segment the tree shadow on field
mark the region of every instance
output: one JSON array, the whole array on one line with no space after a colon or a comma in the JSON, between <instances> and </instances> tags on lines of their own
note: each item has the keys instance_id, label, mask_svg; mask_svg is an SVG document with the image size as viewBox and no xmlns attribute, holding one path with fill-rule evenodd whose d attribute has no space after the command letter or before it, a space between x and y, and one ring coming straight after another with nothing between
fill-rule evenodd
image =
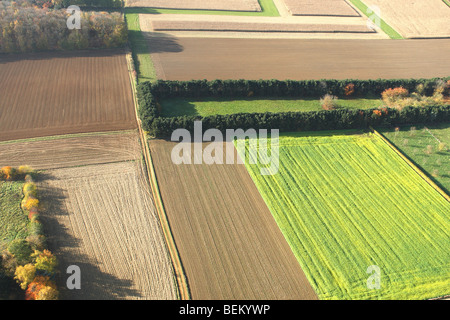
<instances>
[{"instance_id":1,"label":"tree shadow on field","mask_svg":"<svg viewBox=\"0 0 450 320\"><path fill-rule=\"evenodd\" d=\"M194 103L185 99L180 99L174 98L176 99L172 99L164 100L160 101L162 108L161 116L164 117L190 116L196 116L200 115L198 112L197 107Z\"/></svg>"},{"instance_id":2,"label":"tree shadow on field","mask_svg":"<svg viewBox=\"0 0 450 320\"><path fill-rule=\"evenodd\" d=\"M56 281L60 294L60 300L114 300L129 297L139 298L141 296L139 292L131 288L134 281L127 279L120 279L113 275L103 272L99 268L99 262L82 253L83 239L78 238L73 236L70 231L63 223L64 219L68 219L73 213L69 211L66 205L67 197L67 192L61 188L56 187L52 185L51 180L60 179L47 172L41 173L35 179L38 185L42 207L41 218L47 238L47 246L58 258L58 272L56 276ZM69 290L66 283L68 278L71 274L67 274L67 268L72 265L77 265L81 271L81 290Z\"/></svg>"},{"instance_id":3,"label":"tree shadow on field","mask_svg":"<svg viewBox=\"0 0 450 320\"><path fill-rule=\"evenodd\" d=\"M131 34L136 33L142 33L143 39L147 42L148 52L139 52L139 48L135 48L138 50L136 53L148 53L152 54L157 53L178 53L184 51L184 46L180 45L177 38L171 35L161 32L157 32L158 36L155 36L155 33L150 32L138 31L130 31ZM146 46L138 46L143 48Z\"/></svg>"}]
</instances>

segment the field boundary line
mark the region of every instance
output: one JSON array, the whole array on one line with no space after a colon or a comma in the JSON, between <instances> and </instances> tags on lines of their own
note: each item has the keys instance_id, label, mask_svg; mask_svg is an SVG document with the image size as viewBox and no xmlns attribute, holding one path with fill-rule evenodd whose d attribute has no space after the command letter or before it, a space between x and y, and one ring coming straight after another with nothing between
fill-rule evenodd
<instances>
[{"instance_id":1,"label":"field boundary line","mask_svg":"<svg viewBox=\"0 0 450 320\"><path fill-rule=\"evenodd\" d=\"M376 136L380 138L406 162L414 171L418 174L432 187L439 193L448 201L450 202L450 196L445 192L434 182L420 169L410 160L394 145L386 138L380 133L372 127L370 127L370 129Z\"/></svg>"},{"instance_id":2,"label":"field boundary line","mask_svg":"<svg viewBox=\"0 0 450 320\"><path fill-rule=\"evenodd\" d=\"M130 81L138 126L142 149L143 149L144 159L147 168L146 170L148 177L160 223L163 230L165 240L170 255L175 276L176 279L178 295L181 300L190 300L191 298L187 280L175 242L165 210L159 188L153 163L147 141L146 135L141 125L141 122L138 115L138 103L135 84L133 80L131 64L132 64L132 57L131 53L127 53L127 61Z\"/></svg>"}]
</instances>

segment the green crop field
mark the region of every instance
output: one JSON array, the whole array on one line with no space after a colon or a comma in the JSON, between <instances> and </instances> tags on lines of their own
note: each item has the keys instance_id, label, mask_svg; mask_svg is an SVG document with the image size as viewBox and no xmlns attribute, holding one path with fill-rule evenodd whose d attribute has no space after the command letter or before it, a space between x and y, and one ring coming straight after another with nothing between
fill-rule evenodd
<instances>
[{"instance_id":1,"label":"green crop field","mask_svg":"<svg viewBox=\"0 0 450 320\"><path fill-rule=\"evenodd\" d=\"M355 134L355 132L333 133L318 132L282 135L279 140L279 172L273 175L260 175L260 168L266 165L245 163L258 188L309 280L321 299L426 299L450 294L450 216L450 203L446 200L413 170L380 138L372 134ZM380 289L369 289L367 283L371 274L367 268L374 265L380 267ZM246 151L256 147L247 144Z\"/></svg>"},{"instance_id":2,"label":"green crop field","mask_svg":"<svg viewBox=\"0 0 450 320\"><path fill-rule=\"evenodd\" d=\"M23 213L20 207L20 203L22 198L22 192L23 182L0 182L0 253L4 250L10 241L19 238L26 238L28 235L28 230L27 226L28 222L28 218ZM14 282L9 277L5 276L0 265L0 300L5 299L9 299L11 293L16 291Z\"/></svg>"},{"instance_id":3,"label":"green crop field","mask_svg":"<svg viewBox=\"0 0 450 320\"><path fill-rule=\"evenodd\" d=\"M0 222L1 220L0 229L0 245L4 245L17 238L26 238L28 231L27 227L28 219L23 213L20 207L20 203L22 198L22 192L23 182L0 182Z\"/></svg>"},{"instance_id":4,"label":"green crop field","mask_svg":"<svg viewBox=\"0 0 450 320\"><path fill-rule=\"evenodd\" d=\"M162 107L162 116L166 117L183 116L185 115L190 116L198 115L202 116L221 115L240 113L288 112L295 111L317 111L322 109L319 99L300 99L302 98L284 99L277 98L269 99L259 99L251 98L235 100L213 97L215 98L205 98L193 100L188 98L170 98L162 99L160 103ZM383 106L382 99L338 99L339 107L357 109L364 109L377 108Z\"/></svg>"},{"instance_id":5,"label":"green crop field","mask_svg":"<svg viewBox=\"0 0 450 320\"><path fill-rule=\"evenodd\" d=\"M447 194L450 194L450 123L431 126L413 126L401 127L397 132L394 128L381 130L379 131L404 154L416 164L423 171L427 173L429 177L435 181Z\"/></svg>"}]
</instances>

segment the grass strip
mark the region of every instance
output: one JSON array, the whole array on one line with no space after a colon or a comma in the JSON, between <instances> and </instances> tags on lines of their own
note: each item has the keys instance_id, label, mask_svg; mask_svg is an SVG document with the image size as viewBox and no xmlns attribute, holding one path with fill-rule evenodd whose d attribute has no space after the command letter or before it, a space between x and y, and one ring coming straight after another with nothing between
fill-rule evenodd
<instances>
[{"instance_id":1,"label":"grass strip","mask_svg":"<svg viewBox=\"0 0 450 320\"><path fill-rule=\"evenodd\" d=\"M259 113L270 112L274 113L285 112L299 112L318 111L323 110L319 98L313 98L309 99L301 98L290 98L282 99L278 98L268 99L249 98L245 99L231 99L227 98L213 97L193 100L189 98L174 98L162 99L160 103L162 107L162 117L189 116L204 116L223 115L241 113ZM368 109L382 107L384 104L381 99L342 99L338 100L339 108L352 109Z\"/></svg>"},{"instance_id":2,"label":"grass strip","mask_svg":"<svg viewBox=\"0 0 450 320\"><path fill-rule=\"evenodd\" d=\"M447 0L443 0L443 1L446 5L450 7L450 2Z\"/></svg>"},{"instance_id":3,"label":"grass strip","mask_svg":"<svg viewBox=\"0 0 450 320\"><path fill-rule=\"evenodd\" d=\"M380 26L381 30L387 34L391 39L405 39L398 32L389 25L382 19L375 14L374 12L370 13L370 17L369 16L369 9L367 5L365 4L360 0L350 0L351 3L367 16L370 18L380 21Z\"/></svg>"},{"instance_id":4,"label":"grass strip","mask_svg":"<svg viewBox=\"0 0 450 320\"><path fill-rule=\"evenodd\" d=\"M139 14L135 13L128 13L125 10L125 17L128 29L128 36L137 75L139 82L148 81L154 81L157 79L156 72L153 62L151 58L149 47L149 43L142 33L140 27L139 18Z\"/></svg>"}]
</instances>

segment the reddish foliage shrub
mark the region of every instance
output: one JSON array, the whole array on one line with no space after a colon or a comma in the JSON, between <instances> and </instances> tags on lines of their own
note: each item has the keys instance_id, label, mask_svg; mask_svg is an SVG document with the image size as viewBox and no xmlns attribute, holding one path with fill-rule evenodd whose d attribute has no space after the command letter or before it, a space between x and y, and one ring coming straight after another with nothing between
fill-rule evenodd
<instances>
[{"instance_id":1,"label":"reddish foliage shrub","mask_svg":"<svg viewBox=\"0 0 450 320\"><path fill-rule=\"evenodd\" d=\"M355 85L352 83L350 83L346 85L345 90L345 94L346 96L350 96L354 93L355 89Z\"/></svg>"},{"instance_id":2,"label":"reddish foliage shrub","mask_svg":"<svg viewBox=\"0 0 450 320\"><path fill-rule=\"evenodd\" d=\"M55 289L56 289L56 286L54 282L52 282L48 276L36 276L33 281L29 284L27 289L25 293L26 300L37 300L40 291L45 288L48 287Z\"/></svg>"},{"instance_id":3,"label":"reddish foliage shrub","mask_svg":"<svg viewBox=\"0 0 450 320\"><path fill-rule=\"evenodd\" d=\"M382 115L382 111L380 110L375 110L374 109L373 114L379 117Z\"/></svg>"}]
</instances>

